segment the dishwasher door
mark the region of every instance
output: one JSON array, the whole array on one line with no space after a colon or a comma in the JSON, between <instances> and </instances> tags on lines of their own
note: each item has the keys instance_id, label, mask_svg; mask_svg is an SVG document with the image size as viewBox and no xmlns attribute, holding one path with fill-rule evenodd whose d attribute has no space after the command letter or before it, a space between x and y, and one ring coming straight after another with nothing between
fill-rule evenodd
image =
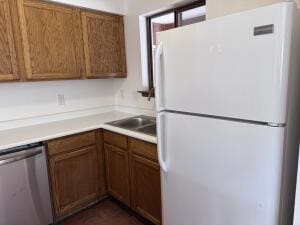
<instances>
[{"instance_id":1,"label":"dishwasher door","mask_svg":"<svg viewBox=\"0 0 300 225\"><path fill-rule=\"evenodd\" d=\"M32 148L23 149L19 151L17 150L8 151L8 153L0 155L0 225L47 225L53 222L52 210L51 206L50 197L45 150L43 146L37 146Z\"/></svg>"}]
</instances>

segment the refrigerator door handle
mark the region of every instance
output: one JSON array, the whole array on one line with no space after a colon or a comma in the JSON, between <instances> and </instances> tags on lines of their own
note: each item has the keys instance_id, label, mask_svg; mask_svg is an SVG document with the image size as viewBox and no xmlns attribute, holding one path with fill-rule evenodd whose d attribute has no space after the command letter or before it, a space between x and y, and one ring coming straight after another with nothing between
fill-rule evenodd
<instances>
[{"instance_id":1,"label":"refrigerator door handle","mask_svg":"<svg viewBox=\"0 0 300 225\"><path fill-rule=\"evenodd\" d=\"M155 93L156 101L156 108L157 112L159 112L163 110L162 106L161 105L161 86L162 78L161 80L162 72L161 74L162 68L161 57L163 54L163 45L161 42L158 46L158 47L155 54L155 89L156 95Z\"/></svg>"},{"instance_id":2,"label":"refrigerator door handle","mask_svg":"<svg viewBox=\"0 0 300 225\"><path fill-rule=\"evenodd\" d=\"M164 149L164 124L163 119L165 115L165 113L159 113L157 116L157 138L158 156L158 160L161 168L163 172L167 173L167 166L166 161L164 161L163 153Z\"/></svg>"}]
</instances>

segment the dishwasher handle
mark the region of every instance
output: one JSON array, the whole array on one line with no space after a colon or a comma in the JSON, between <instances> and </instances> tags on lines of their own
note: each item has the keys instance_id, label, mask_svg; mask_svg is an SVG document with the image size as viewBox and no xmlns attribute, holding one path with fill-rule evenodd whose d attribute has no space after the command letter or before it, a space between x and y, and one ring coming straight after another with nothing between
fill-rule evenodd
<instances>
[{"instance_id":1,"label":"dishwasher handle","mask_svg":"<svg viewBox=\"0 0 300 225\"><path fill-rule=\"evenodd\" d=\"M33 149L22 151L18 153L14 153L0 157L0 166L3 165L12 163L29 158L33 157L42 153L42 149L40 148L35 148Z\"/></svg>"}]
</instances>

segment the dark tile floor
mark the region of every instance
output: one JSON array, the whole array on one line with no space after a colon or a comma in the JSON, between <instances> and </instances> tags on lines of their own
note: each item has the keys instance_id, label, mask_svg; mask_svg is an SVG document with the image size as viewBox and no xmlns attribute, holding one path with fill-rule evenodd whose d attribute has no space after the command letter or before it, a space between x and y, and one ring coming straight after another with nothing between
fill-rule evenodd
<instances>
[{"instance_id":1,"label":"dark tile floor","mask_svg":"<svg viewBox=\"0 0 300 225\"><path fill-rule=\"evenodd\" d=\"M151 225L151 223L145 221L130 210L119 203L111 199L107 199L94 206L79 213L58 224L61 225Z\"/></svg>"}]
</instances>

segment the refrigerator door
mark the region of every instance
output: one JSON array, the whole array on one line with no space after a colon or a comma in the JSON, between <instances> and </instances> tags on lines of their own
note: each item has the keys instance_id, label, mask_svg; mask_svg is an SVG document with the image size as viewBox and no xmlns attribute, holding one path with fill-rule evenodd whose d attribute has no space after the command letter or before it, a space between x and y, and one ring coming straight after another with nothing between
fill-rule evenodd
<instances>
[{"instance_id":1,"label":"refrigerator door","mask_svg":"<svg viewBox=\"0 0 300 225\"><path fill-rule=\"evenodd\" d=\"M284 128L277 128L254 124L243 123L224 120L168 113L161 113L158 117L163 127L162 132L163 138L159 137L160 147L159 151L163 156L166 171L162 171L162 185L163 225L169 225L259 225L279 225L279 214L284 135Z\"/></svg>"},{"instance_id":2,"label":"refrigerator door","mask_svg":"<svg viewBox=\"0 0 300 225\"><path fill-rule=\"evenodd\" d=\"M168 110L188 112L199 114L211 115L255 121L259 121L282 124L286 122L286 106L290 43L294 6L292 2L285 2L249 11L227 16L188 26L159 33L159 40L161 45L158 49L156 57L156 69L157 111Z\"/></svg>"}]
</instances>

